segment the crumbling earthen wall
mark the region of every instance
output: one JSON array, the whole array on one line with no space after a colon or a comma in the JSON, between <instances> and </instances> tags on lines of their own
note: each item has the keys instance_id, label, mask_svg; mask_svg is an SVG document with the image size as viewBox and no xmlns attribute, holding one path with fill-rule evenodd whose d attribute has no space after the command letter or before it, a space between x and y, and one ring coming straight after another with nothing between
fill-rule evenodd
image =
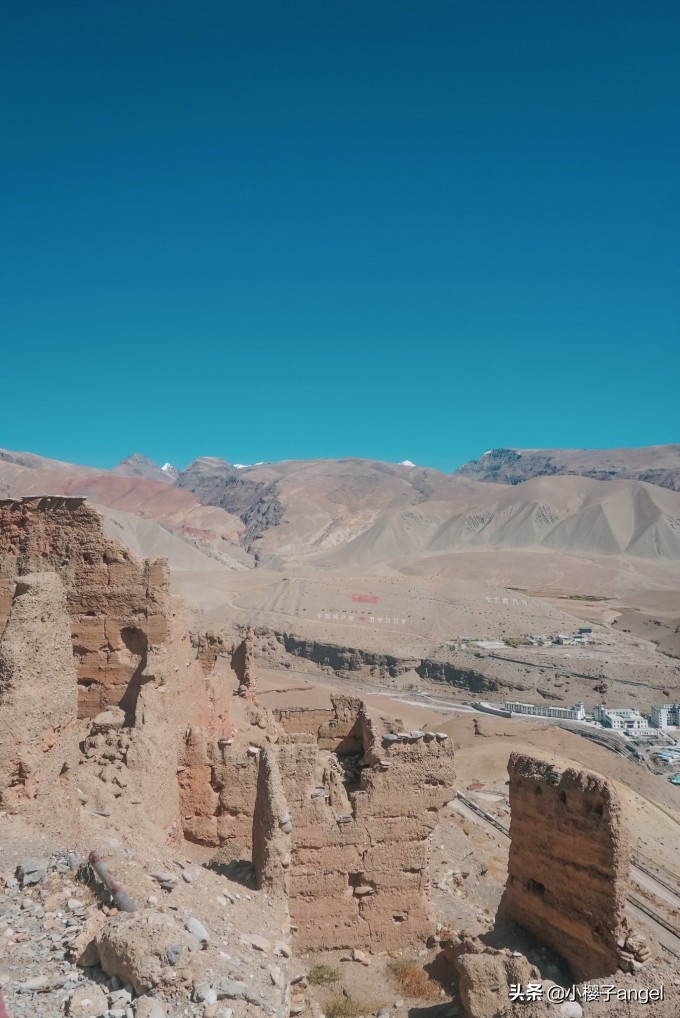
<instances>
[{"instance_id":1,"label":"crumbling earthen wall","mask_svg":"<svg viewBox=\"0 0 680 1018\"><path fill-rule=\"evenodd\" d=\"M289 910L298 930L295 941L301 950L377 946L393 947L423 941L434 929L428 893L429 837L437 822L438 811L453 794L453 750L445 736L418 732L396 734L373 722L360 701L338 696L334 703L336 717L323 726L316 743L306 734L276 744L275 753L292 822L289 880Z\"/></svg>"},{"instance_id":2,"label":"crumbling earthen wall","mask_svg":"<svg viewBox=\"0 0 680 1018\"><path fill-rule=\"evenodd\" d=\"M27 574L16 585L11 607L0 645L0 808L22 814L37 824L47 826L64 836L73 836L78 831L78 812L76 778L78 751L76 731L77 689L71 645L70 622L63 585L55 573Z\"/></svg>"},{"instance_id":3,"label":"crumbling earthen wall","mask_svg":"<svg viewBox=\"0 0 680 1018\"><path fill-rule=\"evenodd\" d=\"M177 613L168 620L168 641L148 655L144 681L137 700L136 724L130 731L131 741L127 756L128 765L135 773L139 797L154 814L162 815L164 826L173 817L173 835L180 841L183 827L181 820L183 797L180 781L181 754L187 729L201 728L214 743L229 736L231 731L227 688L223 676L215 671L206 677L193 655L186 624L182 615Z\"/></svg>"},{"instance_id":4,"label":"crumbling earthen wall","mask_svg":"<svg viewBox=\"0 0 680 1018\"><path fill-rule=\"evenodd\" d=\"M257 875L258 887L287 896L289 891L289 870L291 862L290 841L292 821L280 774L279 761L274 746L261 750L259 760L257 790L253 822L253 850L252 859Z\"/></svg>"},{"instance_id":5,"label":"crumbling earthen wall","mask_svg":"<svg viewBox=\"0 0 680 1018\"><path fill-rule=\"evenodd\" d=\"M168 640L168 624L174 609L169 591L169 577L166 560L141 561L118 543L104 539L101 515L82 498L38 497L0 502L0 575L10 577L32 571L54 570L62 577L66 591L77 671L80 717L91 717L110 705L121 705L132 721L141 685L144 681L150 653Z\"/></svg>"},{"instance_id":6,"label":"crumbling earthen wall","mask_svg":"<svg viewBox=\"0 0 680 1018\"><path fill-rule=\"evenodd\" d=\"M232 655L231 666L238 679L238 695L250 700L255 700L257 693L257 688L254 663L254 647L255 635L253 629L249 627L244 639L235 649Z\"/></svg>"},{"instance_id":7,"label":"crumbling earthen wall","mask_svg":"<svg viewBox=\"0 0 680 1018\"><path fill-rule=\"evenodd\" d=\"M227 648L222 636L209 631L208 632L196 633L191 633L191 641L196 650L196 656L202 667L205 674L211 673L219 657L227 652Z\"/></svg>"},{"instance_id":8,"label":"crumbling earthen wall","mask_svg":"<svg viewBox=\"0 0 680 1018\"><path fill-rule=\"evenodd\" d=\"M107 709L120 708L124 714L110 731L93 731L87 741L87 759L97 766L102 785L109 786L113 775L119 783L113 788L89 789L102 809L109 793L144 805L146 818L167 830L169 838L181 838L180 797L177 777L180 747L187 724L203 727L214 740L231 733L226 683L216 667L206 676L192 646L181 602L170 594L166 560L142 561L117 543L104 538L101 515L81 499L42 497L0 503L0 576L13 582L31 570L56 572L63 581L71 633L71 669L74 662L78 680L71 693L78 696L78 718L88 719Z\"/></svg>"},{"instance_id":9,"label":"crumbling earthen wall","mask_svg":"<svg viewBox=\"0 0 680 1018\"><path fill-rule=\"evenodd\" d=\"M333 710L326 708L302 708L275 708L273 713L276 720L285 733L310 733L316 739L320 726L328 723L333 718Z\"/></svg>"},{"instance_id":10,"label":"crumbling earthen wall","mask_svg":"<svg viewBox=\"0 0 680 1018\"><path fill-rule=\"evenodd\" d=\"M15 581L12 579L0 577L0 636L1 638L11 609L15 588Z\"/></svg>"},{"instance_id":11,"label":"crumbling earthen wall","mask_svg":"<svg viewBox=\"0 0 680 1018\"><path fill-rule=\"evenodd\" d=\"M595 773L570 769L560 772L549 762L513 752L508 765L511 815L508 881L499 911L516 921L565 958L578 981L609 975L617 970L619 963L617 940L622 945L629 933L624 914L629 878L630 851L619 800L612 783Z\"/></svg>"},{"instance_id":12,"label":"crumbling earthen wall","mask_svg":"<svg viewBox=\"0 0 680 1018\"><path fill-rule=\"evenodd\" d=\"M365 710L363 702L359 698L336 694L331 696L332 708L332 715L320 725L316 735L319 749L327 750L345 756L360 755L373 740L371 728L372 724Z\"/></svg>"},{"instance_id":13,"label":"crumbling earthen wall","mask_svg":"<svg viewBox=\"0 0 680 1018\"><path fill-rule=\"evenodd\" d=\"M178 775L182 807L184 837L200 844L230 848L234 857L249 856L252 844L252 830L258 779L258 763L256 755L240 745L234 746L232 738L213 739L205 729L193 727L187 732L181 757L181 768Z\"/></svg>"},{"instance_id":14,"label":"crumbling earthen wall","mask_svg":"<svg viewBox=\"0 0 680 1018\"><path fill-rule=\"evenodd\" d=\"M250 855L252 847L252 832L258 781L258 751L278 737L278 727L268 710L249 698L238 695L241 686L240 675L231 668L231 658L219 657L213 670L220 673L220 687L232 700L229 731L216 732L196 724L187 727L181 755L179 777L184 833L190 840L207 845L218 846L234 857Z\"/></svg>"}]
</instances>

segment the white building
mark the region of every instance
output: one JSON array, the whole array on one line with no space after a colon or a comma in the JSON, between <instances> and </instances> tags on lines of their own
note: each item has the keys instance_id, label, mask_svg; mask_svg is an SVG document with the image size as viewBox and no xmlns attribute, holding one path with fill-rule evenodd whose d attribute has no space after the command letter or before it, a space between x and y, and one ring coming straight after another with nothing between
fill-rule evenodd
<instances>
[{"instance_id":1,"label":"white building","mask_svg":"<svg viewBox=\"0 0 680 1018\"><path fill-rule=\"evenodd\" d=\"M599 705L594 708L593 713L594 719L606 727L621 731L636 731L643 730L648 728L648 720L640 714L637 710L631 709L607 709L603 705Z\"/></svg>"},{"instance_id":2,"label":"white building","mask_svg":"<svg viewBox=\"0 0 680 1018\"><path fill-rule=\"evenodd\" d=\"M505 709L512 714L517 714L571 720L577 720L581 721L585 719L585 704L580 702L571 707L559 707L540 704L530 704L518 702L507 701L505 704Z\"/></svg>"},{"instance_id":3,"label":"white building","mask_svg":"<svg viewBox=\"0 0 680 1018\"><path fill-rule=\"evenodd\" d=\"M680 704L669 704L655 705L651 707L651 723L653 727L661 729L680 726Z\"/></svg>"}]
</instances>

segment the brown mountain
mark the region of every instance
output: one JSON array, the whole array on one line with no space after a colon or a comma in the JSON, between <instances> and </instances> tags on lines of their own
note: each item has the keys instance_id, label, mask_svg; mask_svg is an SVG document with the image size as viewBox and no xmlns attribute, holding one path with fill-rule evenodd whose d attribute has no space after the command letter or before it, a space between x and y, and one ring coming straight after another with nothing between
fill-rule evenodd
<instances>
[{"instance_id":1,"label":"brown mountain","mask_svg":"<svg viewBox=\"0 0 680 1018\"><path fill-rule=\"evenodd\" d=\"M111 472L114 474L131 477L138 477L150 480L161 481L165 483L172 483L173 478L159 466L147 457L138 453L133 453L116 466Z\"/></svg>"},{"instance_id":2,"label":"brown mountain","mask_svg":"<svg viewBox=\"0 0 680 1018\"><path fill-rule=\"evenodd\" d=\"M29 453L16 453L0 449L0 498L17 498L31 495L54 494L84 496L96 505L117 514L129 515L119 539L124 540L127 533L131 547L142 555L167 554L173 563L184 556L177 556L177 537L230 565L252 565L252 560L243 551L239 540L245 528L237 517L217 507L204 506L189 492L169 483L164 472L162 479L144 477L138 472L118 469L108 471L52 460ZM140 529L135 520L152 521L157 530L147 526ZM168 533L173 535L174 541L166 540Z\"/></svg>"}]
</instances>

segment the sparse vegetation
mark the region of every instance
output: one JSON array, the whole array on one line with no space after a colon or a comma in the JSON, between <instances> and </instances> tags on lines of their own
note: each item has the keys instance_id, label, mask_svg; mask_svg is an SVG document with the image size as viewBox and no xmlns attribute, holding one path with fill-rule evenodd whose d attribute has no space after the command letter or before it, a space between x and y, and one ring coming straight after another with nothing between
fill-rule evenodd
<instances>
[{"instance_id":1,"label":"sparse vegetation","mask_svg":"<svg viewBox=\"0 0 680 1018\"><path fill-rule=\"evenodd\" d=\"M328 1001L324 1006L324 1013L327 1018L359 1018L359 1016L364 1016L373 1014L381 1006L367 1000L358 998L341 996Z\"/></svg>"},{"instance_id":2,"label":"sparse vegetation","mask_svg":"<svg viewBox=\"0 0 680 1018\"><path fill-rule=\"evenodd\" d=\"M388 964L388 970L403 994L408 997L420 1000L431 1000L440 997L440 989L436 983L432 981L419 963L412 959L400 958L392 961Z\"/></svg>"},{"instance_id":3,"label":"sparse vegetation","mask_svg":"<svg viewBox=\"0 0 680 1018\"><path fill-rule=\"evenodd\" d=\"M340 980L340 974L337 968L323 964L316 964L311 968L307 974L307 978L310 985L318 986L331 984Z\"/></svg>"},{"instance_id":4,"label":"sparse vegetation","mask_svg":"<svg viewBox=\"0 0 680 1018\"><path fill-rule=\"evenodd\" d=\"M526 637L522 636L510 636L504 638L505 645L516 648L522 646L526 646L530 645L530 641Z\"/></svg>"}]
</instances>

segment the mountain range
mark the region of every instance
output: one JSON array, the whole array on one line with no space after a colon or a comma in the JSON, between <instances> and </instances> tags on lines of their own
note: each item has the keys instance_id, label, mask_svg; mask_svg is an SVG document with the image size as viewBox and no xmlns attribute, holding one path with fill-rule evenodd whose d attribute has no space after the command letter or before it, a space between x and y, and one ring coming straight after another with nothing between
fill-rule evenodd
<instances>
[{"instance_id":1,"label":"mountain range","mask_svg":"<svg viewBox=\"0 0 680 1018\"><path fill-rule=\"evenodd\" d=\"M644 449L595 451L492 450L451 474L417 466L360 459L288 461L240 467L217 458L200 457L180 472L135 453L110 471L47 459L34 454L0 451L0 495L7 497L49 493L85 496L102 507L143 554L151 546L161 550L164 538L150 524L228 567L242 569L265 565L275 569L299 566L325 570L395 568L400 571L415 560L439 559L462 552L500 550L546 551L579 556L628 556L662 564L678 563L680 553L680 445ZM664 484L648 481L652 475Z\"/></svg>"}]
</instances>

